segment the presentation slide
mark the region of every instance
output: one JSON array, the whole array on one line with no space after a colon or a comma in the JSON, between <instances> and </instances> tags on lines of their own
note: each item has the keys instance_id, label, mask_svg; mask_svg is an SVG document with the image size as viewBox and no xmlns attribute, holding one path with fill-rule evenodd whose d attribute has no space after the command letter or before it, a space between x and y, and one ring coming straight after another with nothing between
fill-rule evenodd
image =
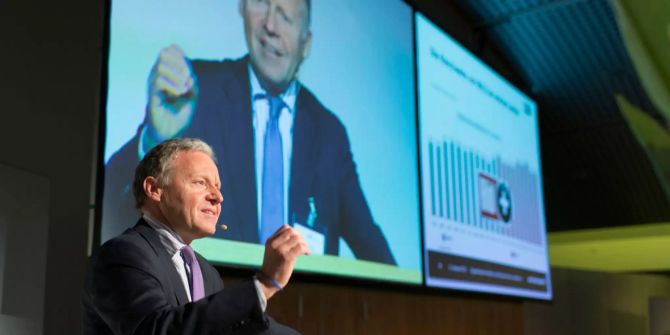
<instances>
[{"instance_id":1,"label":"presentation slide","mask_svg":"<svg viewBox=\"0 0 670 335\"><path fill-rule=\"evenodd\" d=\"M300 258L296 268L301 271L416 284L422 283L422 266L415 106L412 9L402 1L310 1L312 8L305 8L306 1L212 0L113 0L111 5L110 36L104 154L105 176L100 233L101 244L136 224L140 215L135 209L131 186L135 166L148 150L164 139L178 137L198 137L211 144L217 156L224 200L219 223L229 227L208 238L194 241L194 248L214 263L257 268L262 262L265 231L262 202L283 206L282 217L306 236L313 255ZM265 132L274 99L281 99L277 127L281 141L266 142ZM264 167L264 155L270 157L267 143L281 143L281 169ZM264 175L271 185L280 185L284 195L263 197Z\"/></svg>"},{"instance_id":2,"label":"presentation slide","mask_svg":"<svg viewBox=\"0 0 670 335\"><path fill-rule=\"evenodd\" d=\"M415 19L419 116L425 275L427 286L545 299L552 298L550 268L548 260L542 186L537 108L534 102L502 78L418 12Z\"/></svg>"}]
</instances>

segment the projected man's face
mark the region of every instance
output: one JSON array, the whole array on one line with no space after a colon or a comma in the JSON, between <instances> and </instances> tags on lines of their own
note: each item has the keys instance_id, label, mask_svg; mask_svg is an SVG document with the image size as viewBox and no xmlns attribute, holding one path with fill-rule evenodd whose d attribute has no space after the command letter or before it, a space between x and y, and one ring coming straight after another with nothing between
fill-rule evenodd
<instances>
[{"instance_id":1,"label":"projected man's face","mask_svg":"<svg viewBox=\"0 0 670 335\"><path fill-rule=\"evenodd\" d=\"M244 20L245 35L251 63L254 70L264 88L272 94L278 94L284 91L295 77L301 63L308 53L311 42L311 33L309 29L309 15L306 0L240 0L240 11Z\"/></svg>"}]
</instances>

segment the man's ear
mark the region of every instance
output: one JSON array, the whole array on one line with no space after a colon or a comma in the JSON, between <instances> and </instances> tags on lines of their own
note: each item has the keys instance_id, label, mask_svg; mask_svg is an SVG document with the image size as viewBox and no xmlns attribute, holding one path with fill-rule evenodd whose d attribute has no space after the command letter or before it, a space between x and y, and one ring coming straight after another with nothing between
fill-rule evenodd
<instances>
[{"instance_id":1,"label":"man's ear","mask_svg":"<svg viewBox=\"0 0 670 335\"><path fill-rule=\"evenodd\" d=\"M302 54L302 61L303 61L309 56L311 49L312 35L311 30L309 30L304 38Z\"/></svg>"},{"instance_id":2,"label":"man's ear","mask_svg":"<svg viewBox=\"0 0 670 335\"><path fill-rule=\"evenodd\" d=\"M144 179L143 187L146 197L156 202L160 202L163 189L156 178L152 176L150 176Z\"/></svg>"}]
</instances>

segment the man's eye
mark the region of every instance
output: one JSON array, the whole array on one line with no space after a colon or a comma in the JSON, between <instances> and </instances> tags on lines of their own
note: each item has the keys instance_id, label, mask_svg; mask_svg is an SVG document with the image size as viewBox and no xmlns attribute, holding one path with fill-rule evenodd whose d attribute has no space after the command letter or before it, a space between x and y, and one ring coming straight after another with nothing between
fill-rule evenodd
<instances>
[{"instance_id":1,"label":"man's eye","mask_svg":"<svg viewBox=\"0 0 670 335\"><path fill-rule=\"evenodd\" d=\"M284 22L288 24L292 24L292 20L286 13L282 12L281 11L280 17L282 20Z\"/></svg>"}]
</instances>

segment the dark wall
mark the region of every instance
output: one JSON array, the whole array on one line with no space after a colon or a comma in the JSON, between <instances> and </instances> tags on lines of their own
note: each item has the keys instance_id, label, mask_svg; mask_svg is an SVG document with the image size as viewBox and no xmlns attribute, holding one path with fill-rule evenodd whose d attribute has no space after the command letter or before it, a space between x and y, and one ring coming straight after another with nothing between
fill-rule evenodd
<instances>
[{"instance_id":1,"label":"dark wall","mask_svg":"<svg viewBox=\"0 0 670 335\"><path fill-rule=\"evenodd\" d=\"M0 105L2 116L0 127L0 162L45 177L50 185L48 215L49 219L44 320L45 334L80 334L79 296L87 260L87 250L94 178L102 64L105 3L101 0L42 1L20 0L0 0ZM513 72L491 47L480 36L463 16L467 14L450 3L422 0L414 2L457 38L513 81ZM487 315L500 308L501 313L514 315L511 330L517 329L520 324L521 310L518 303L491 306L486 300L455 300L443 295L435 304L457 306L464 304ZM404 301L419 303L418 299L407 296L397 298L398 293L374 293L359 289L360 295L373 294L376 300L402 305ZM333 307L319 303L325 316L338 306L336 290L323 292L317 289L305 288L306 292L335 299ZM407 313L399 319L412 323L412 310L398 309L399 313ZM478 320L464 315L457 322L477 324ZM345 299L340 304L348 304Z\"/></svg>"},{"instance_id":2,"label":"dark wall","mask_svg":"<svg viewBox=\"0 0 670 335\"><path fill-rule=\"evenodd\" d=\"M0 7L0 104L2 119L0 126L0 163L5 164L46 177L50 183L48 215L49 219L45 301L45 334L75 334L80 332L79 295L86 259L91 181L91 175L94 158L100 83L104 1L90 0L52 1L1 0Z\"/></svg>"},{"instance_id":3,"label":"dark wall","mask_svg":"<svg viewBox=\"0 0 670 335\"><path fill-rule=\"evenodd\" d=\"M422 13L439 26L471 52L478 57L484 60L485 63L522 91L530 95L527 85L523 80L520 74L496 46L494 42L487 37L487 28L480 22L474 19L472 13L460 3L465 2L457 0L443 1L419 0L407 0L406 2L411 5L418 11Z\"/></svg>"}]
</instances>

